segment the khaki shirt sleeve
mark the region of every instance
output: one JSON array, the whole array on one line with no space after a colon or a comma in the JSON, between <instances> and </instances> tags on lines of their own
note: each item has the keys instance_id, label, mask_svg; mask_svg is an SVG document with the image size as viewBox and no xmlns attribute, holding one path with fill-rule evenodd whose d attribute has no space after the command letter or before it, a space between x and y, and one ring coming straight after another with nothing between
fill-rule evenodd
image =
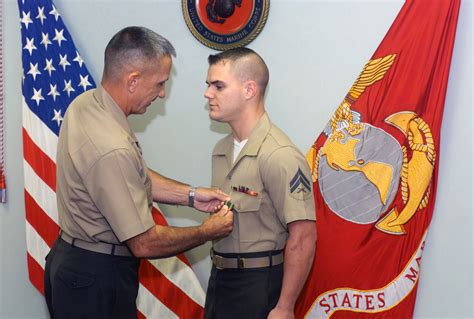
<instances>
[{"instance_id":1,"label":"khaki shirt sleeve","mask_svg":"<svg viewBox=\"0 0 474 319\"><path fill-rule=\"evenodd\" d=\"M315 220L315 206L312 185L312 181L308 164L302 154L292 147L282 147L273 152L268 158L263 166L262 173L262 177L267 191L274 205L280 220L285 225L298 220Z\"/></svg>"},{"instance_id":2,"label":"khaki shirt sleeve","mask_svg":"<svg viewBox=\"0 0 474 319\"><path fill-rule=\"evenodd\" d=\"M155 225L151 213L151 206L149 203L144 178L140 176L140 169L143 175L146 171L129 151L125 149L118 149L107 154L97 161L87 174L84 183L94 203L107 221L118 239L122 242L142 233L146 231Z\"/></svg>"}]
</instances>

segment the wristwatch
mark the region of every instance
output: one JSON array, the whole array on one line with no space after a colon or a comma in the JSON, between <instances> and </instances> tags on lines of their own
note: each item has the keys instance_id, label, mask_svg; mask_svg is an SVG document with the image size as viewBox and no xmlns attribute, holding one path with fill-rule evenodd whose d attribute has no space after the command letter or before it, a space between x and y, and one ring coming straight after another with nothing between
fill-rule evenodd
<instances>
[{"instance_id":1,"label":"wristwatch","mask_svg":"<svg viewBox=\"0 0 474 319\"><path fill-rule=\"evenodd\" d=\"M194 201L196 189L196 187L191 186L188 193L188 206L190 207L194 207Z\"/></svg>"}]
</instances>

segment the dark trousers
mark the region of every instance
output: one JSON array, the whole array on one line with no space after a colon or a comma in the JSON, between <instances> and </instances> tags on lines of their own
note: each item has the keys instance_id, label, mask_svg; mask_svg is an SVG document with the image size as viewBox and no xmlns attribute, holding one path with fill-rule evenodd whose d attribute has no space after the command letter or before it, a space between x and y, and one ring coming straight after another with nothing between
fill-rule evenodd
<instances>
[{"instance_id":1,"label":"dark trousers","mask_svg":"<svg viewBox=\"0 0 474 319\"><path fill-rule=\"evenodd\" d=\"M46 258L45 276L44 280L45 288L45 295L51 319L77 319L81 318L94 319L124 319L137 318L136 298L138 293L138 276L139 258L115 256L93 252L72 246L59 238Z\"/></svg>"},{"instance_id":2,"label":"dark trousers","mask_svg":"<svg viewBox=\"0 0 474 319\"><path fill-rule=\"evenodd\" d=\"M283 274L283 264L271 267L252 269L228 269L220 270L213 266L208 287L205 305L205 319L266 319L269 313L276 305L280 296Z\"/></svg>"}]
</instances>

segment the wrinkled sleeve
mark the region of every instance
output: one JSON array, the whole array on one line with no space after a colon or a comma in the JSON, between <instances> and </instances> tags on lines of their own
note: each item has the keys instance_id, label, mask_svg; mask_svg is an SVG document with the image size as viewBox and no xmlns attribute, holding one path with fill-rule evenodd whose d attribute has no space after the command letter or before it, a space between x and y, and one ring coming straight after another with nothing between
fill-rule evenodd
<instances>
[{"instance_id":1,"label":"wrinkled sleeve","mask_svg":"<svg viewBox=\"0 0 474 319\"><path fill-rule=\"evenodd\" d=\"M275 207L280 220L285 225L298 220L315 220L315 208L310 171L309 167L303 155L293 147L281 147L274 151L265 161L262 165L262 177L267 191Z\"/></svg>"}]
</instances>

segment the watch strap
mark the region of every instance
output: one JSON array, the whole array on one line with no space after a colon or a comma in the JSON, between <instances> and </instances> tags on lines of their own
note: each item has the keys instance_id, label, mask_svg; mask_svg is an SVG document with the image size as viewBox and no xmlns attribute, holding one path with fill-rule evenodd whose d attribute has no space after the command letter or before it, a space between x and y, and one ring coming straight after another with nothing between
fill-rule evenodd
<instances>
[{"instance_id":1,"label":"watch strap","mask_svg":"<svg viewBox=\"0 0 474 319\"><path fill-rule=\"evenodd\" d=\"M188 193L188 206L190 207L194 207L194 202L196 190L196 187L191 186Z\"/></svg>"}]
</instances>

